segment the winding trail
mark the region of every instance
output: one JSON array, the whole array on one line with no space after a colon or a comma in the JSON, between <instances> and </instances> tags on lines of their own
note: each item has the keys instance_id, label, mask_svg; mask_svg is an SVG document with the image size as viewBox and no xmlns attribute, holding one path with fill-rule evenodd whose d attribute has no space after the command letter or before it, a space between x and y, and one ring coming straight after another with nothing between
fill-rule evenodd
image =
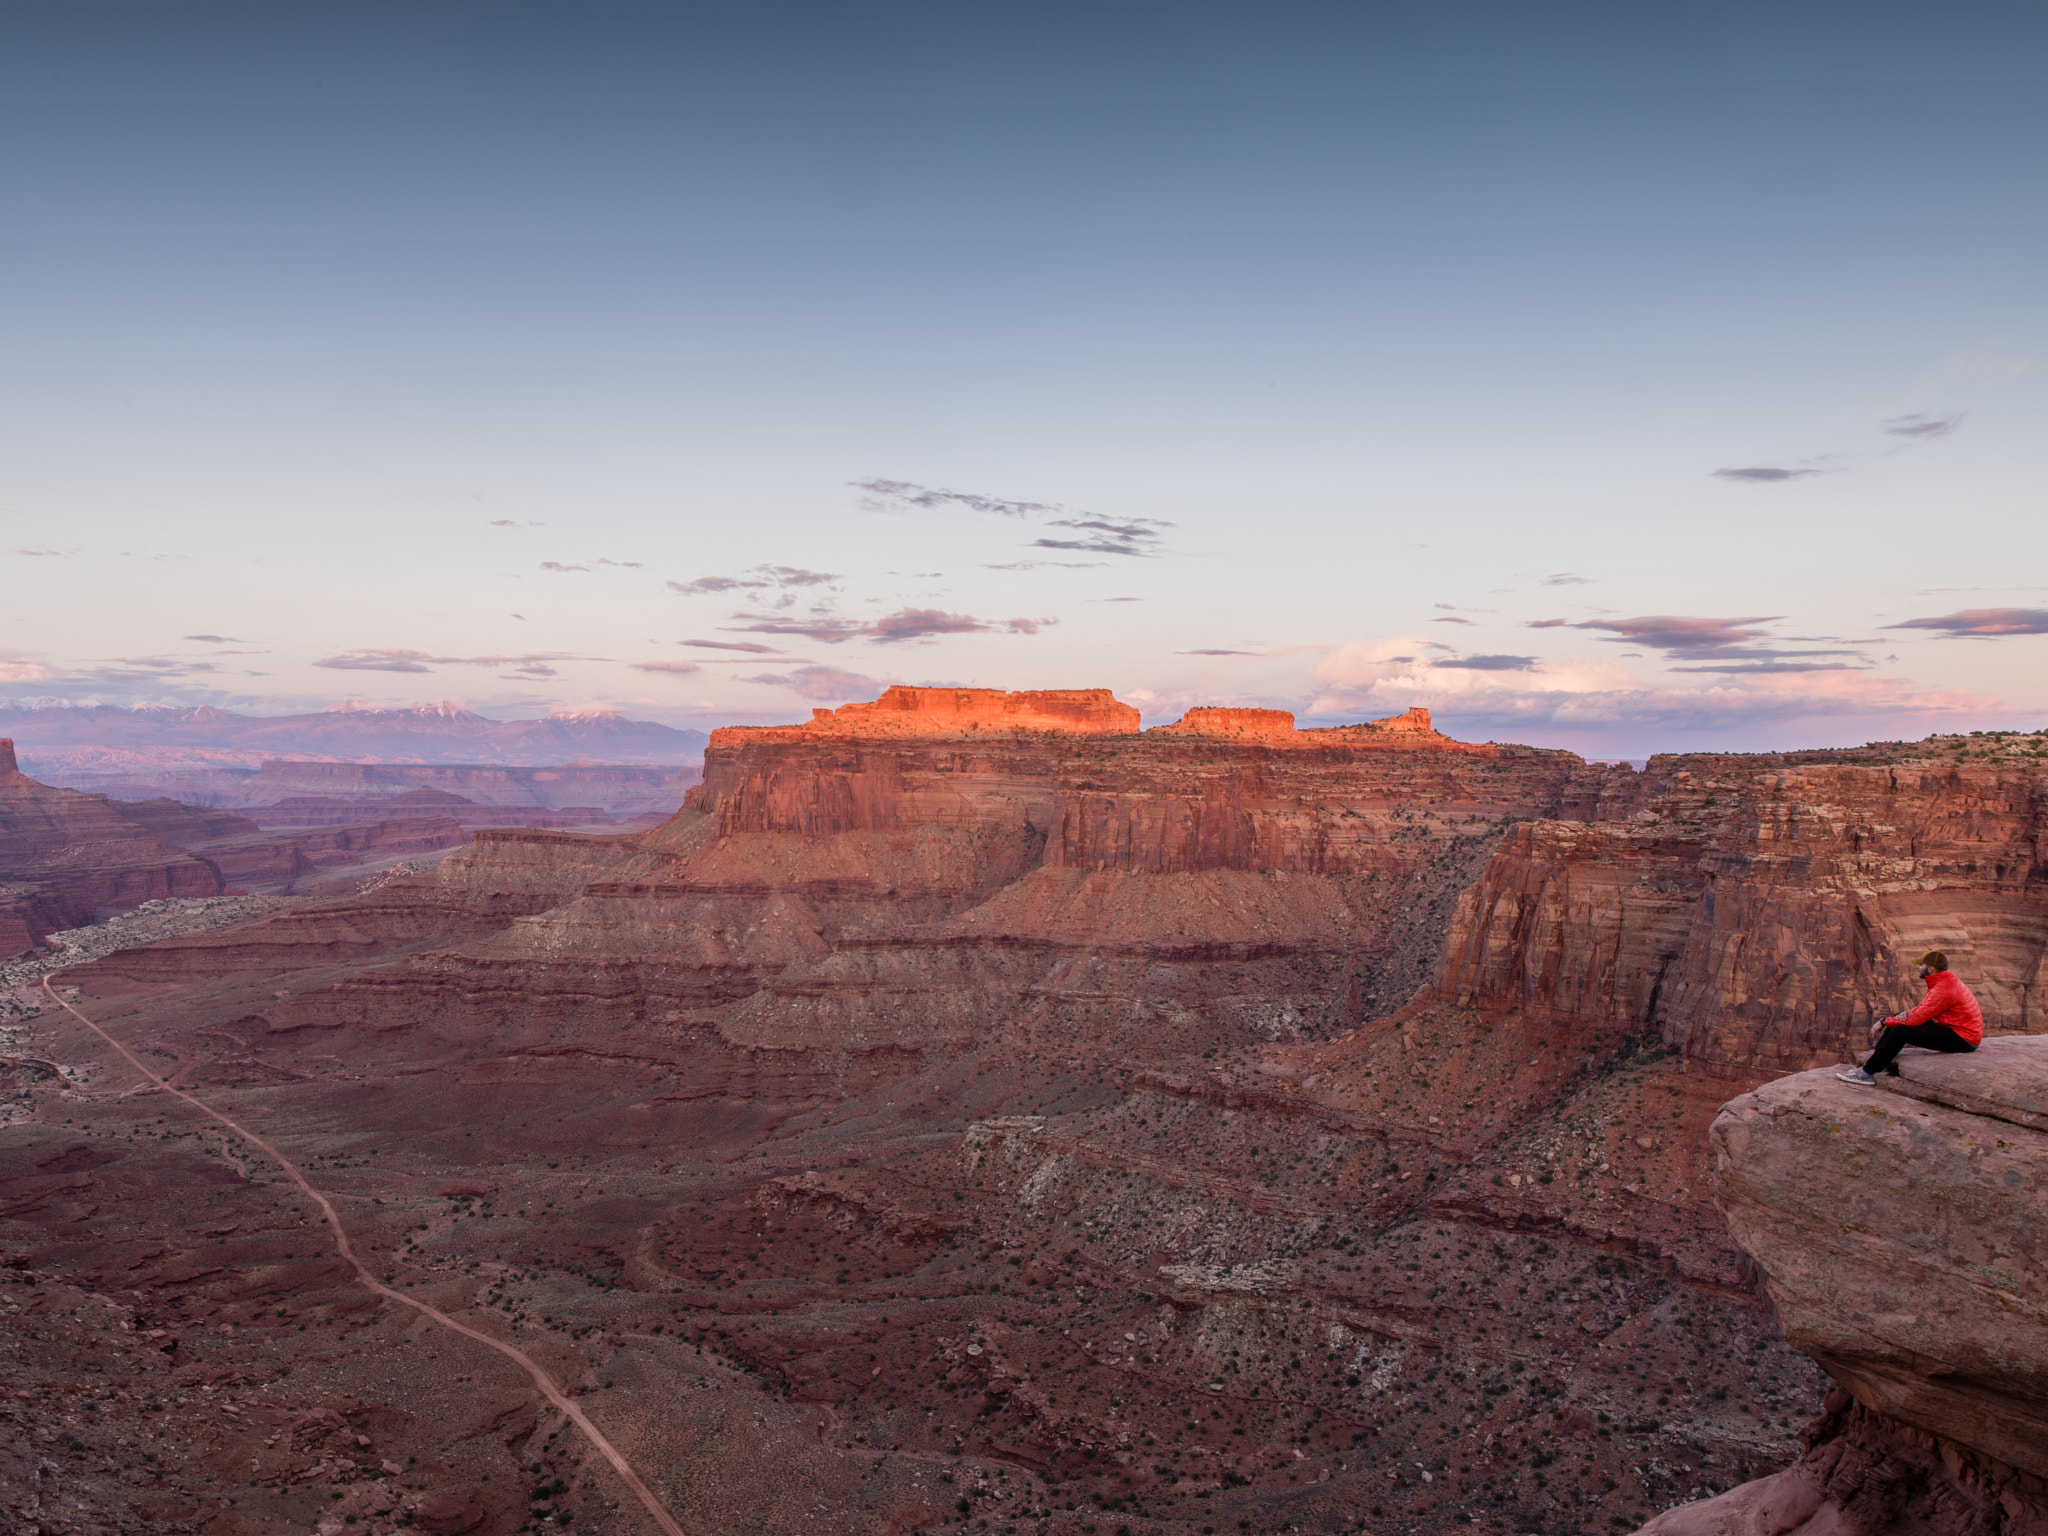
<instances>
[{"instance_id":1,"label":"winding trail","mask_svg":"<svg viewBox=\"0 0 2048 1536\"><path fill-rule=\"evenodd\" d=\"M48 974L41 981L51 999L114 1049L130 1065L156 1085L263 1150L321 1210L340 1257L352 1267L360 1281L373 1292L416 1311L456 1333L494 1349L523 1367L540 1393L569 1419L613 1468L667 1536L688 1536L681 1525L666 1511L625 1458L540 1365L520 1349L455 1319L420 1299L391 1288L377 1279L357 1256L331 1202L307 1181L298 1168L268 1141L159 1076L128 1051L126 1047L56 992Z\"/></svg>"}]
</instances>

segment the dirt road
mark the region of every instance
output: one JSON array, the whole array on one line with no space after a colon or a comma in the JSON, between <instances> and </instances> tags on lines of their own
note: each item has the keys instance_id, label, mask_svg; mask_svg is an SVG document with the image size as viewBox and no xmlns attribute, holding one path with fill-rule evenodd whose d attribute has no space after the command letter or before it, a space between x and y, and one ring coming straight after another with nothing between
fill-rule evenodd
<instances>
[{"instance_id":1,"label":"dirt road","mask_svg":"<svg viewBox=\"0 0 2048 1536\"><path fill-rule=\"evenodd\" d=\"M129 1065L155 1085L229 1129L269 1156L307 1197L318 1205L341 1258L350 1265L360 1282L375 1293L414 1310L451 1331L494 1350L520 1364L542 1396L566 1416L607 1461L667 1536L688 1536L681 1525L663 1507L623 1456L536 1360L512 1344L493 1337L379 1281L357 1257L333 1206L276 1147L260 1136L157 1075L100 1026L57 993L46 974L41 983L52 1000L114 1049Z\"/></svg>"}]
</instances>

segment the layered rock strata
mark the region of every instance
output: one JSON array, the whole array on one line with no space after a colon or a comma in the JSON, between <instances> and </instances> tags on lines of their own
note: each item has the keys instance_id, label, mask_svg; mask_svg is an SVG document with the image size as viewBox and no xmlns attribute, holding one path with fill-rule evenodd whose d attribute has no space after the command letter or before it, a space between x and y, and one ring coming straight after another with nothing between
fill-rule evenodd
<instances>
[{"instance_id":1,"label":"layered rock strata","mask_svg":"<svg viewBox=\"0 0 2048 1536\"><path fill-rule=\"evenodd\" d=\"M1515 828L1481 879L1461 898L1436 996L1469 1007L1522 1010L1592 1027L1624 1019L1653 1030L1690 1060L1725 1075L1793 1070L1839 1060L1860 1045L1872 1019L1912 1005L1907 960L1930 948L1942 948L1982 1002L1993 1033L2038 1033L2048 1028L2040 997L2048 949L2048 776L2033 755L1963 761L1897 748L1825 754L1822 762L1721 758L1654 758L1642 776L1633 814L1588 825L1548 821Z\"/></svg>"},{"instance_id":2,"label":"layered rock strata","mask_svg":"<svg viewBox=\"0 0 2048 1536\"><path fill-rule=\"evenodd\" d=\"M18 772L12 740L0 738L0 955L12 955L39 942L46 933L90 924L99 913L130 908L155 898L220 895L225 885L217 868L181 850L154 831L126 817L104 797L51 789Z\"/></svg>"}]
</instances>

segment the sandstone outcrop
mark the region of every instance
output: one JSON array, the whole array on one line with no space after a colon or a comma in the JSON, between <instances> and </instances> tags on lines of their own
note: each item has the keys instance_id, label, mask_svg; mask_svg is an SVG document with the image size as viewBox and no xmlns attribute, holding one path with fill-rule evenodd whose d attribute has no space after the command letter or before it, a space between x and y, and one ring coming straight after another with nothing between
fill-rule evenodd
<instances>
[{"instance_id":1,"label":"sandstone outcrop","mask_svg":"<svg viewBox=\"0 0 2048 1536\"><path fill-rule=\"evenodd\" d=\"M1140 723L1137 710L1116 700L1108 689L1052 690L1005 692L999 690L892 687L873 702L847 704L834 711L814 711L814 725L857 733L903 729L922 731L937 725L955 729L993 728L1008 731L1049 731L1092 734L1135 731Z\"/></svg>"},{"instance_id":2,"label":"sandstone outcrop","mask_svg":"<svg viewBox=\"0 0 2048 1536\"><path fill-rule=\"evenodd\" d=\"M1669 1512L1645 1529L1659 1536L1777 1535L1791 1531L2034 1533L2048 1531L2048 1201L2048 1040L2005 1038L1962 1057L1908 1051L1888 1089L1847 1086L1825 1071L1782 1078L1728 1104L1711 1132L1721 1169L1721 1201L1736 1240L1754 1257L1789 1342L1811 1355L1841 1385L1805 1432L1808 1455L1781 1474Z\"/></svg>"}]
</instances>

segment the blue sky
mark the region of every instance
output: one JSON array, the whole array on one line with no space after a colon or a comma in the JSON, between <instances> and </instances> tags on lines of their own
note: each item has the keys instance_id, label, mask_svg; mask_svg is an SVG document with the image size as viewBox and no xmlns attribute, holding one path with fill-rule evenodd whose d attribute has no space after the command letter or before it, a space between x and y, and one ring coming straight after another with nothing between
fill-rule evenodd
<instances>
[{"instance_id":1,"label":"blue sky","mask_svg":"<svg viewBox=\"0 0 2048 1536\"><path fill-rule=\"evenodd\" d=\"M900 681L1007 687L1109 686L1160 721L1195 703L1262 703L1328 723L1427 705L1458 735L1569 746L1596 755L1817 744L2048 722L2048 534L2043 534L2045 14L2029 5L595 5L568 8L414 5L17 8L0 21L0 693L210 703L256 713L456 697L497 716L601 705L681 725L784 719Z\"/></svg>"}]
</instances>

